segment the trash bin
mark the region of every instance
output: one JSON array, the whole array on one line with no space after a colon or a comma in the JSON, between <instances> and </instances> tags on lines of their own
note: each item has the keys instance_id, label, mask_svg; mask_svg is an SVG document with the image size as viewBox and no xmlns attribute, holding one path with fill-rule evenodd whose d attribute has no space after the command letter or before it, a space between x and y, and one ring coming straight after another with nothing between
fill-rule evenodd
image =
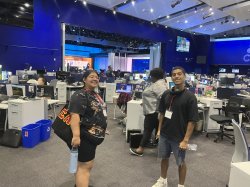
<instances>
[{"instance_id":1,"label":"trash bin","mask_svg":"<svg viewBox=\"0 0 250 187\"><path fill-rule=\"evenodd\" d=\"M38 144L39 144L40 140L40 129L41 125L39 124L31 124L27 125L23 127L22 128L22 141L23 147L28 148L32 148Z\"/></svg>"},{"instance_id":2,"label":"trash bin","mask_svg":"<svg viewBox=\"0 0 250 187\"><path fill-rule=\"evenodd\" d=\"M45 141L49 139L50 138L51 130L52 121L50 120L39 120L41 121L37 121L36 124L40 124L41 126L40 137L40 141Z\"/></svg>"}]
</instances>

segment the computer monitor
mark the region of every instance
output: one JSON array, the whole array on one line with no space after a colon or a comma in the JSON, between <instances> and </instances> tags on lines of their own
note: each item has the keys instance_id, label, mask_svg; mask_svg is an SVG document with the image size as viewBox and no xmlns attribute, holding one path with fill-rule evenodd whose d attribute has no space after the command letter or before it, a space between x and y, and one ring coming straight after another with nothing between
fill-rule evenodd
<instances>
[{"instance_id":1,"label":"computer monitor","mask_svg":"<svg viewBox=\"0 0 250 187\"><path fill-rule=\"evenodd\" d=\"M107 77L106 82L107 83L114 83L115 81L115 77Z\"/></svg>"},{"instance_id":2,"label":"computer monitor","mask_svg":"<svg viewBox=\"0 0 250 187\"><path fill-rule=\"evenodd\" d=\"M83 74L81 73L71 73L71 76L74 77L75 82L83 82Z\"/></svg>"},{"instance_id":3,"label":"computer monitor","mask_svg":"<svg viewBox=\"0 0 250 187\"><path fill-rule=\"evenodd\" d=\"M134 80L136 80L140 79L141 74L143 77L144 80L145 78L146 80L147 76L146 74L139 73L135 73L134 76Z\"/></svg>"},{"instance_id":4,"label":"computer monitor","mask_svg":"<svg viewBox=\"0 0 250 187\"><path fill-rule=\"evenodd\" d=\"M45 97L49 98L54 99L54 88L53 86L43 85L37 85L36 94L36 96L41 97Z\"/></svg>"},{"instance_id":5,"label":"computer monitor","mask_svg":"<svg viewBox=\"0 0 250 187\"><path fill-rule=\"evenodd\" d=\"M220 85L223 86L233 86L235 81L235 78L221 77L220 80Z\"/></svg>"},{"instance_id":6,"label":"computer monitor","mask_svg":"<svg viewBox=\"0 0 250 187\"><path fill-rule=\"evenodd\" d=\"M145 86L141 84L133 84L133 90L136 91L143 92Z\"/></svg>"},{"instance_id":7,"label":"computer monitor","mask_svg":"<svg viewBox=\"0 0 250 187\"><path fill-rule=\"evenodd\" d=\"M57 71L56 74L56 79L61 80L63 81L67 79L67 78L70 74L70 72L62 71Z\"/></svg>"},{"instance_id":8,"label":"computer monitor","mask_svg":"<svg viewBox=\"0 0 250 187\"><path fill-rule=\"evenodd\" d=\"M132 85L131 84L117 83L116 86L116 93L132 93Z\"/></svg>"},{"instance_id":9,"label":"computer monitor","mask_svg":"<svg viewBox=\"0 0 250 187\"><path fill-rule=\"evenodd\" d=\"M43 75L45 76L43 77L47 80L46 81L50 83L52 79L53 80L56 79L56 76Z\"/></svg>"},{"instance_id":10,"label":"computer monitor","mask_svg":"<svg viewBox=\"0 0 250 187\"><path fill-rule=\"evenodd\" d=\"M230 88L223 88L219 87L218 89L217 87L217 98L220 99L229 99L230 97L235 95L235 90Z\"/></svg>"},{"instance_id":11,"label":"computer monitor","mask_svg":"<svg viewBox=\"0 0 250 187\"><path fill-rule=\"evenodd\" d=\"M26 96L26 92L25 87L24 85L12 85L12 92L14 96Z\"/></svg>"},{"instance_id":12,"label":"computer monitor","mask_svg":"<svg viewBox=\"0 0 250 187\"><path fill-rule=\"evenodd\" d=\"M37 74L39 75L43 75L47 73L46 72L44 69L39 69L41 70L37 70Z\"/></svg>"},{"instance_id":13,"label":"computer monitor","mask_svg":"<svg viewBox=\"0 0 250 187\"><path fill-rule=\"evenodd\" d=\"M68 85L70 85L76 82L75 77L71 75L67 77L66 81Z\"/></svg>"},{"instance_id":14,"label":"computer monitor","mask_svg":"<svg viewBox=\"0 0 250 187\"><path fill-rule=\"evenodd\" d=\"M3 95L7 95L7 93L6 84L2 83L0 85L0 94Z\"/></svg>"},{"instance_id":15,"label":"computer monitor","mask_svg":"<svg viewBox=\"0 0 250 187\"><path fill-rule=\"evenodd\" d=\"M175 86L174 82L169 82L169 89L170 89Z\"/></svg>"},{"instance_id":16,"label":"computer monitor","mask_svg":"<svg viewBox=\"0 0 250 187\"><path fill-rule=\"evenodd\" d=\"M11 76L10 77L10 83L13 84L18 84L19 83L18 79L19 81L18 76L14 75L13 75Z\"/></svg>"},{"instance_id":17,"label":"computer monitor","mask_svg":"<svg viewBox=\"0 0 250 187\"><path fill-rule=\"evenodd\" d=\"M26 97L30 98L34 98L36 95L36 85L32 84L25 84Z\"/></svg>"},{"instance_id":18,"label":"computer monitor","mask_svg":"<svg viewBox=\"0 0 250 187\"><path fill-rule=\"evenodd\" d=\"M77 66L70 66L69 69L70 72L74 72L77 73L79 69Z\"/></svg>"}]
</instances>

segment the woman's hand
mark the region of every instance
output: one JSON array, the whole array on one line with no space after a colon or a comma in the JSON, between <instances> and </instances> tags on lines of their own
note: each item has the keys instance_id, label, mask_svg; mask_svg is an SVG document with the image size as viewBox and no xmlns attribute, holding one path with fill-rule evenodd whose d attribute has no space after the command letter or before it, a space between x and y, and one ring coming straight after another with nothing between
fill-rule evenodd
<instances>
[{"instance_id":1,"label":"woman's hand","mask_svg":"<svg viewBox=\"0 0 250 187\"><path fill-rule=\"evenodd\" d=\"M80 146L80 144L81 140L79 136L74 137L72 138L72 142L71 143L72 147L76 147Z\"/></svg>"}]
</instances>

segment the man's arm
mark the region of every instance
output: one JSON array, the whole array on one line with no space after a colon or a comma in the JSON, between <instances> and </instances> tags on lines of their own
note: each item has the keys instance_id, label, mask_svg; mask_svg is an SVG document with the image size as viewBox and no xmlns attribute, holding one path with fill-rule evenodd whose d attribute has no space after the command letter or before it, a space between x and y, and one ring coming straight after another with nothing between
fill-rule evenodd
<instances>
[{"instance_id":1,"label":"man's arm","mask_svg":"<svg viewBox=\"0 0 250 187\"><path fill-rule=\"evenodd\" d=\"M189 140L193 132L194 128L194 127L196 124L196 122L191 121L189 122L188 123L187 130L184 138L180 143L179 147L181 148L179 149L182 149L186 150L188 145Z\"/></svg>"},{"instance_id":2,"label":"man's arm","mask_svg":"<svg viewBox=\"0 0 250 187\"><path fill-rule=\"evenodd\" d=\"M156 138L157 140L160 136L160 133L163 122L164 118L164 114L160 113L159 118L159 124L157 133Z\"/></svg>"}]
</instances>

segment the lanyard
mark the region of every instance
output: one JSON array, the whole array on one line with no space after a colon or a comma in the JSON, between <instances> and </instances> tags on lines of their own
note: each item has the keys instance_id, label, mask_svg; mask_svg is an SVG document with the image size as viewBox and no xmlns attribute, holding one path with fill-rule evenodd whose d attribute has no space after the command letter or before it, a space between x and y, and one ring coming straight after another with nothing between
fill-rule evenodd
<instances>
[{"instance_id":1,"label":"lanyard","mask_svg":"<svg viewBox=\"0 0 250 187\"><path fill-rule=\"evenodd\" d=\"M104 103L104 102L102 98L99 96L101 95L99 95L93 91L89 89L84 89L84 90L96 98L96 99L102 106Z\"/></svg>"},{"instance_id":2,"label":"lanyard","mask_svg":"<svg viewBox=\"0 0 250 187\"><path fill-rule=\"evenodd\" d=\"M172 96L170 103L169 109L167 110L171 111L173 101L176 96L175 94L174 96Z\"/></svg>"}]
</instances>

